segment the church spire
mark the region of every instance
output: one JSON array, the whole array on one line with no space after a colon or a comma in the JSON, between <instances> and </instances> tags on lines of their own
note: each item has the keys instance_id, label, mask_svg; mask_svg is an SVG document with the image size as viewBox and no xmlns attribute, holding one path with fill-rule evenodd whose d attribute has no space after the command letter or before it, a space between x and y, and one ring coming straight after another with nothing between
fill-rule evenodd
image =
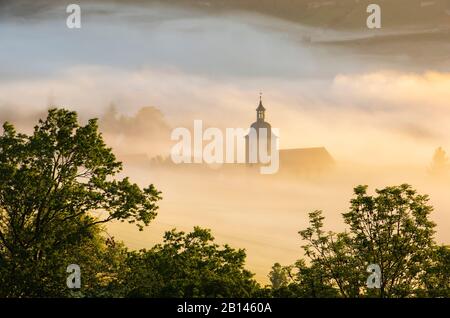
<instances>
[{"instance_id":1,"label":"church spire","mask_svg":"<svg viewBox=\"0 0 450 318\"><path fill-rule=\"evenodd\" d=\"M260 122L260 121L264 122L265 116L265 109L262 103L262 92L260 92L260 99L259 104L256 110L257 112L257 121Z\"/></svg>"}]
</instances>

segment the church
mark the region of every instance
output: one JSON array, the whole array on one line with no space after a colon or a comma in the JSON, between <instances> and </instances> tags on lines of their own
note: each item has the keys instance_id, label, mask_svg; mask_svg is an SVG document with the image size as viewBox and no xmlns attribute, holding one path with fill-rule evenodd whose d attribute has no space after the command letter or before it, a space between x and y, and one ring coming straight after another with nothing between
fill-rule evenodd
<instances>
[{"instance_id":1,"label":"church","mask_svg":"<svg viewBox=\"0 0 450 318\"><path fill-rule=\"evenodd\" d=\"M325 147L316 147L312 148L305 148L283 149L279 149L279 170L277 174L296 176L314 176L329 171L335 165L335 161ZM250 125L250 129L254 129L256 132L256 137L258 142L254 143L257 148L261 145L267 146L266 153L270 155L272 147L271 146L278 136L273 132L270 123L266 121L266 110L262 102L262 97L260 96L259 104L256 110L256 121ZM246 159L247 165L254 166L254 162L249 154L252 146L253 146L250 141L250 134L248 134L245 139L246 145ZM267 139L264 143L260 143L260 138L267 138ZM266 130L266 134L260 134L260 131ZM266 137L271 135L271 139ZM260 153L258 148L256 153Z\"/></svg>"}]
</instances>

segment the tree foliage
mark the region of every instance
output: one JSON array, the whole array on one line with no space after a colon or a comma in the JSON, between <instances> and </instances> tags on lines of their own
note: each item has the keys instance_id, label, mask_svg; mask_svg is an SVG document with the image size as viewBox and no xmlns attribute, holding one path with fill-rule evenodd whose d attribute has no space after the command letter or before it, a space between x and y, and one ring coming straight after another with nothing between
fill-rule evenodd
<instances>
[{"instance_id":1,"label":"tree foliage","mask_svg":"<svg viewBox=\"0 0 450 318\"><path fill-rule=\"evenodd\" d=\"M31 135L17 133L12 125L8 123L3 124L4 133L0 136L0 234L1 274L3 283L7 286L4 290L9 290L5 296L22 296L45 295L38 286L47 284L46 280L59 270L54 268L58 258L83 244L87 238L93 237L97 226L115 220L135 223L140 230L156 216L157 207L156 203L160 198L160 194L152 184L142 189L127 178L120 180L114 178L121 169L121 163L117 161L110 148L106 146L98 130L97 121L93 119L83 126L78 125L76 113L62 109L50 109L46 119L39 121Z\"/></svg>"},{"instance_id":2,"label":"tree foliage","mask_svg":"<svg viewBox=\"0 0 450 318\"><path fill-rule=\"evenodd\" d=\"M246 254L243 249L236 250L227 245L220 246L214 242L214 238L208 230L196 227L193 232L187 233L180 231L173 230L165 233L163 244L158 244L151 249L130 253L127 263L128 271L123 273L120 285L125 287L124 295L129 297L249 297L257 295L260 287L253 278L253 274L244 268Z\"/></svg>"},{"instance_id":3,"label":"tree foliage","mask_svg":"<svg viewBox=\"0 0 450 318\"><path fill-rule=\"evenodd\" d=\"M118 179L121 165L104 142L94 118L83 125L79 125L76 113L62 109L50 109L46 119L40 120L30 135L18 133L12 124L5 123L0 138L0 297L293 297L450 297L450 246L437 246L434 240L434 223L429 219L432 208L428 196L419 194L408 184L376 190L376 195L367 195L367 185L355 188L349 211L342 215L348 230L342 233L326 232L324 228L324 217L321 211L310 212L310 225L299 233L305 243L303 247L307 260L301 259L291 266L274 265L269 275L272 287L262 289L245 266L245 250L218 245L209 230L196 227L189 233L173 230L165 233L163 243L148 249L133 251L107 234L104 226L112 221L134 223L140 231L155 218L161 196L152 184L143 189L126 178ZM82 289L69 290L66 285L68 264L78 264L82 270ZM379 264L382 279L380 289L368 289L366 285L368 264Z\"/></svg>"},{"instance_id":4,"label":"tree foliage","mask_svg":"<svg viewBox=\"0 0 450 318\"><path fill-rule=\"evenodd\" d=\"M292 279L290 290L297 289L297 296L304 297L305 288L312 286L307 293L312 297L325 294L329 296L352 297L412 297L420 295L436 296L448 293L448 273L443 270L448 267L448 247L437 247L433 237L435 224L428 219L432 210L428 196L419 194L410 186L405 184L400 186L388 187L377 191L375 196L367 195L367 186L359 186L354 189L355 196L351 201L350 210L343 214L344 223L348 226L348 231L342 233L324 232L324 217L321 211L315 211L309 214L310 224L308 228L298 232L306 243L303 248L311 266L305 266L304 260L296 263L297 276ZM381 271L381 288L370 289L365 286L368 277L367 268L369 264L377 264ZM317 286L320 286L320 293L317 293ZM428 293L423 290L433 291Z\"/></svg>"}]
</instances>

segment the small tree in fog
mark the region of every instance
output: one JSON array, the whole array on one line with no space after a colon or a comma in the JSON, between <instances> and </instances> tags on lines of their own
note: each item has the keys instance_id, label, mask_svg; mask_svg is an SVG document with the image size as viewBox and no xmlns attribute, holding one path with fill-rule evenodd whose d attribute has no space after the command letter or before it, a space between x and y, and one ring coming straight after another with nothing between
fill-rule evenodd
<instances>
[{"instance_id":1,"label":"small tree in fog","mask_svg":"<svg viewBox=\"0 0 450 318\"><path fill-rule=\"evenodd\" d=\"M442 147L440 147L435 150L429 170L430 175L434 176L435 177L439 177L446 176L448 173L450 169L450 162L445 151L444 151Z\"/></svg>"}]
</instances>

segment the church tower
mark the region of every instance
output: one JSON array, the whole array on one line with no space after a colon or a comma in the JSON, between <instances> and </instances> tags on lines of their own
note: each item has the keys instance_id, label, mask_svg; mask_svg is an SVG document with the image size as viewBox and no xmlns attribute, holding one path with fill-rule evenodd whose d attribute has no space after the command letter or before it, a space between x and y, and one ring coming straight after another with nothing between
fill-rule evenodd
<instances>
[{"instance_id":1,"label":"church tower","mask_svg":"<svg viewBox=\"0 0 450 318\"><path fill-rule=\"evenodd\" d=\"M259 105L256 110L257 112L257 122L264 122L265 118L265 109L262 103L262 97L260 93L260 100Z\"/></svg>"},{"instance_id":2,"label":"church tower","mask_svg":"<svg viewBox=\"0 0 450 318\"><path fill-rule=\"evenodd\" d=\"M260 158L260 153L259 146L264 145L263 138L267 147L265 154L270 155L271 153L271 146L272 136L271 125L265 121L265 112L266 110L262 102L262 95L260 92L260 98L258 107L256 109L256 121L250 125L250 133L245 136L246 148L246 163L258 163ZM252 130L253 129L253 133L256 133L256 140L251 140Z\"/></svg>"}]
</instances>

